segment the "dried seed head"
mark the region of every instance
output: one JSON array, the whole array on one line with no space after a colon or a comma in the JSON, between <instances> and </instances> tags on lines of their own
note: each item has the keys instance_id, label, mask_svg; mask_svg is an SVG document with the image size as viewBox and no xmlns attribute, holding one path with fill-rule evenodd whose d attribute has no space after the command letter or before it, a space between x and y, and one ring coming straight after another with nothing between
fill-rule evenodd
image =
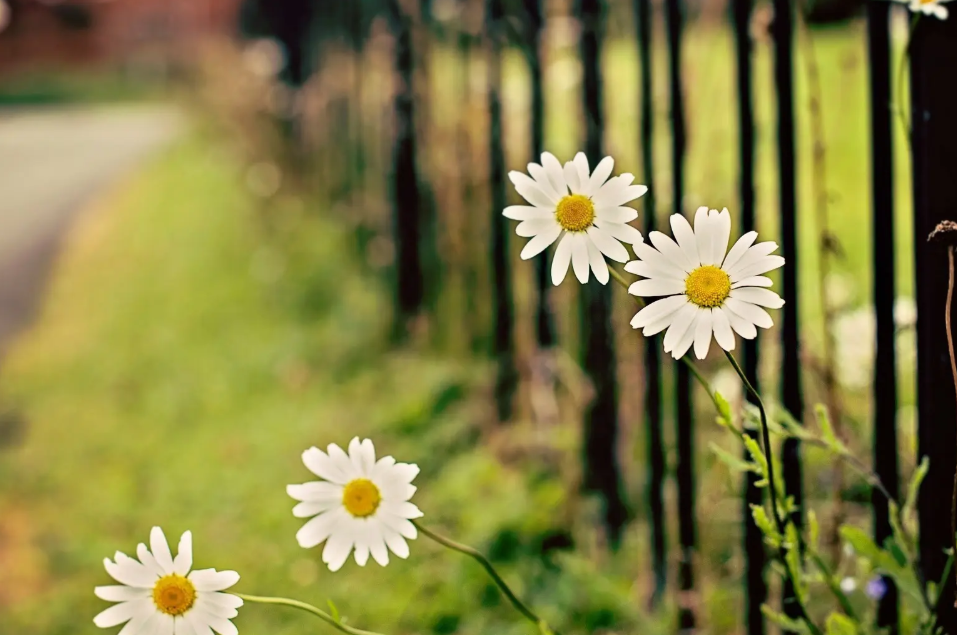
<instances>
[{"instance_id":1,"label":"dried seed head","mask_svg":"<svg viewBox=\"0 0 957 635\"><path fill-rule=\"evenodd\" d=\"M928 239L929 242L935 243L951 247L957 247L957 222L946 220L939 223L933 231L929 234Z\"/></svg>"}]
</instances>

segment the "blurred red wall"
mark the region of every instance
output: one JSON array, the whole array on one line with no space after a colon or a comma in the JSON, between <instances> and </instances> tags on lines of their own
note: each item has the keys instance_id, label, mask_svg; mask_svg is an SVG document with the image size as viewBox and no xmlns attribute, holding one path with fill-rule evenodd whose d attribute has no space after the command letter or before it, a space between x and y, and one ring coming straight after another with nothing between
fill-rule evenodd
<instances>
[{"instance_id":1,"label":"blurred red wall","mask_svg":"<svg viewBox=\"0 0 957 635\"><path fill-rule=\"evenodd\" d=\"M229 34L235 31L240 0L0 0L9 6L9 23L0 33L0 74L42 68L117 64L131 60L145 51L171 62L187 62L192 43L203 37L216 34Z\"/></svg>"}]
</instances>

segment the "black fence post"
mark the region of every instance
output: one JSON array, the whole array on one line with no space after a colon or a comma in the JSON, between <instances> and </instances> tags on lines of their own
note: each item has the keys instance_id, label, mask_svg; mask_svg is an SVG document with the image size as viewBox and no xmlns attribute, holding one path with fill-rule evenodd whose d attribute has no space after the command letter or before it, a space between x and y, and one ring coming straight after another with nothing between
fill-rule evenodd
<instances>
[{"instance_id":1,"label":"black fence post","mask_svg":"<svg viewBox=\"0 0 957 635\"><path fill-rule=\"evenodd\" d=\"M792 6L790 0L773 0L774 12L772 31L775 44L774 71L777 100L778 165L779 173L779 202L781 222L781 252L788 262L782 273L782 294L786 301L783 308L782 327L783 360L781 390L783 406L800 422L803 418L803 402L800 367L798 318L799 306L797 271L798 258L796 222L796 183L793 78L793 39ZM803 489L799 442L795 439L787 439L782 446L782 463L784 484L787 495L793 496L796 507L791 519L799 529L803 524ZM783 596L784 612L791 617L797 618L800 612L793 599L794 593L790 585L786 583Z\"/></svg>"},{"instance_id":2,"label":"black fence post","mask_svg":"<svg viewBox=\"0 0 957 635\"><path fill-rule=\"evenodd\" d=\"M734 0L732 4L732 14L734 26L738 89L739 154L740 162L739 195L742 233L754 230L756 226L755 211L755 185L754 178L755 128L753 107L752 46L750 31L752 7L752 0ZM764 635L765 629L764 616L761 609L767 598L768 591L765 577L766 555L762 534L754 522L751 511L751 505L760 505L762 501L762 490L756 486L758 476L749 472L744 479L743 521L745 528L743 544L745 555L745 594L747 635ZM743 341L744 372L755 387L759 387L758 368L759 355L758 338ZM752 428L744 432L760 443L758 431Z\"/></svg>"},{"instance_id":3,"label":"black fence post","mask_svg":"<svg viewBox=\"0 0 957 635\"><path fill-rule=\"evenodd\" d=\"M941 220L957 220L957 189L953 186L957 171L957 119L954 115L954 105L957 101L957 84L954 80L954 70L957 66L957 19L942 20L923 16L911 37L911 134L912 138L916 300L918 310L917 341L918 453L930 459L930 468L922 488L919 507L920 534L919 538L920 560L927 580L940 580L947 558L944 551L953 545L950 504L955 468L955 443L957 439L957 410L948 356L944 315L948 275L946 250L939 245L927 245L927 236ZM957 634L957 611L954 607L954 579L952 574L941 589L941 599L938 605L938 623L946 633Z\"/></svg>"},{"instance_id":4,"label":"black fence post","mask_svg":"<svg viewBox=\"0 0 957 635\"><path fill-rule=\"evenodd\" d=\"M680 553L678 578L679 592L679 607L678 626L681 631L689 631L695 628L695 615L690 593L694 588L694 559L696 540L693 407L690 370L683 364L677 364L675 394L678 460L677 471ZM681 77L681 48L682 20L680 0L669 0L665 3L668 37L672 135L673 213L683 214L684 174L686 146L685 118Z\"/></svg>"},{"instance_id":5,"label":"black fence post","mask_svg":"<svg viewBox=\"0 0 957 635\"><path fill-rule=\"evenodd\" d=\"M873 230L873 295L876 323L876 350L873 391L874 405L874 465L877 474L889 493L896 497L898 492L898 470L896 426L897 392L894 309L895 293L892 114L891 110L890 3L872 2L867 4L870 81ZM878 624L896 634L899 629L898 594L891 578L885 577L886 592L879 605ZM874 490L872 495L875 539L880 545L892 534L889 517L889 503L882 493Z\"/></svg>"},{"instance_id":6,"label":"black fence post","mask_svg":"<svg viewBox=\"0 0 957 635\"><path fill-rule=\"evenodd\" d=\"M655 586L649 603L654 608L661 601L667 585L667 543L663 494L665 473L665 457L663 443L663 417L661 375L661 351L656 341L644 340L644 373L645 385L644 400L647 429L648 480L647 497L650 516L652 561ZM656 216L654 152L654 120L653 101L654 93L652 63L652 0L635 0L635 11L637 20L640 67L640 139L643 175L642 182L649 188L644 200L646 235L656 229Z\"/></svg>"},{"instance_id":7,"label":"black fence post","mask_svg":"<svg viewBox=\"0 0 957 635\"><path fill-rule=\"evenodd\" d=\"M584 459L585 487L600 494L603 503L605 527L612 547L618 547L628 514L625 503L618 457L618 410L616 366L611 317L611 288L593 281L581 287L581 341L584 348L584 368L595 389L595 396L585 413ZM586 154L592 169L602 159L604 123L601 66L601 33L604 7L602 0L577 0L577 7L582 29L581 42L584 110L586 122Z\"/></svg>"},{"instance_id":8,"label":"black fence post","mask_svg":"<svg viewBox=\"0 0 957 635\"><path fill-rule=\"evenodd\" d=\"M506 203L505 164L503 137L501 96L502 40L502 22L504 18L503 0L486 0L486 34L488 50L488 74L489 144L492 232L492 300L494 325L493 342L493 353L497 366L494 392L498 422L506 422L511 418L513 401L517 380L517 373L514 356L512 291L508 248L510 227L501 221L501 215Z\"/></svg>"}]
</instances>

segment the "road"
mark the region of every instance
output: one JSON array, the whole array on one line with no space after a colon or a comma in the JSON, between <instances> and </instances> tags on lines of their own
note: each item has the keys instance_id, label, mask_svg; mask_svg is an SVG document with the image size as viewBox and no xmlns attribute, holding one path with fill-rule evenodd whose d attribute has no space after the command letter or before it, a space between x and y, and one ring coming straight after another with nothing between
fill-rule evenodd
<instances>
[{"instance_id":1,"label":"road","mask_svg":"<svg viewBox=\"0 0 957 635\"><path fill-rule=\"evenodd\" d=\"M76 216L97 192L123 176L150 154L175 138L182 126L181 118L174 109L155 106L126 106L122 107L65 107L32 109L0 110L0 361L4 356L14 336L29 324L41 302L45 284L62 238Z\"/></svg>"}]
</instances>

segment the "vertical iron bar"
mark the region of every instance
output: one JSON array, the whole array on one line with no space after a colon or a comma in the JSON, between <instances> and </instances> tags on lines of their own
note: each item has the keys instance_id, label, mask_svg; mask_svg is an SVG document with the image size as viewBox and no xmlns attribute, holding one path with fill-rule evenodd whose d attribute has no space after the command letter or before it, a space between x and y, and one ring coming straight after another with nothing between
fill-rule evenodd
<instances>
[{"instance_id":1,"label":"vertical iron bar","mask_svg":"<svg viewBox=\"0 0 957 635\"><path fill-rule=\"evenodd\" d=\"M696 544L695 507L695 488L693 446L693 408L690 372L684 364L676 364L676 416L678 452L679 456L677 470L680 553L678 580L679 588L679 630L688 631L695 628L695 615L690 593L694 588L694 576L693 561ZM681 78L681 44L682 22L680 0L668 0L665 4L667 23L669 58L669 78L671 102L672 136L673 213L684 213L683 200L686 141L685 119Z\"/></svg>"},{"instance_id":2,"label":"vertical iron bar","mask_svg":"<svg viewBox=\"0 0 957 635\"><path fill-rule=\"evenodd\" d=\"M615 356L611 318L611 291L609 287L592 282L581 287L581 340L584 347L584 368L595 388L595 398L586 410L585 433L585 486L600 493L604 506L604 519L610 543L614 548L619 545L627 514L617 453L618 435L617 385ZM602 0L578 0L578 16L581 23L581 55L583 70L583 94L586 125L586 154L592 167L602 159L604 125L601 68L601 32L604 6Z\"/></svg>"},{"instance_id":3,"label":"vertical iron bar","mask_svg":"<svg viewBox=\"0 0 957 635\"><path fill-rule=\"evenodd\" d=\"M876 350L873 392L874 404L874 462L876 473L890 494L896 497L898 492L898 471L896 427L897 391L895 348L895 328L893 312L895 297L895 274L894 237L891 63L890 58L890 3L867 3L870 85L873 228L873 292L876 322ZM887 628L895 635L899 630L898 595L892 579L884 577L887 591L878 606L878 625ZM872 494L875 540L881 545L891 534L888 500L875 489Z\"/></svg>"},{"instance_id":4,"label":"vertical iron bar","mask_svg":"<svg viewBox=\"0 0 957 635\"><path fill-rule=\"evenodd\" d=\"M660 602L666 589L667 579L667 543L663 494L665 474L665 460L663 434L663 417L661 375L661 351L656 341L644 340L645 411L647 423L648 462L649 470L647 492L651 531L652 562L654 578L654 588L650 603L653 608ZM648 191L644 198L646 235L656 229L656 215L654 153L654 119L653 102L654 92L652 66L652 0L635 0L635 9L637 20L640 63L640 138L643 174L643 183L647 185Z\"/></svg>"},{"instance_id":5,"label":"vertical iron bar","mask_svg":"<svg viewBox=\"0 0 957 635\"><path fill-rule=\"evenodd\" d=\"M752 46L750 31L752 7L752 0L734 0L732 4L738 85L738 106L740 170L739 191L741 210L741 231L746 232L756 229L755 206L755 127L753 107ZM743 543L746 569L745 582L746 620L748 635L764 635L765 629L764 617L761 608L767 598L768 591L765 577L766 555L762 534L754 522L751 511L751 505L760 505L762 501L762 490L756 486L758 476L749 472L745 477L744 492L743 519L745 530ZM758 342L757 338L743 341L744 372L754 387L759 387L758 368L759 355ZM758 441L758 430L748 429L744 432Z\"/></svg>"},{"instance_id":6,"label":"vertical iron bar","mask_svg":"<svg viewBox=\"0 0 957 635\"><path fill-rule=\"evenodd\" d=\"M503 142L501 91L502 45L502 23L504 16L503 0L487 0L486 11L486 34L488 45L488 104L490 121L489 136L491 205L493 298L493 318L494 322L493 351L497 365L497 371L494 391L498 421L505 422L511 418L513 398L517 382L517 372L514 358L512 294L508 251L509 231L508 224L502 222L501 214L506 205L505 160Z\"/></svg>"},{"instance_id":7,"label":"vertical iron bar","mask_svg":"<svg viewBox=\"0 0 957 635\"><path fill-rule=\"evenodd\" d=\"M939 221L957 219L957 189L953 186L957 171L957 119L953 115L957 94L953 71L957 66L957 19L940 20L924 15L911 36L911 131L912 141L916 298L918 311L917 346L918 452L930 459L930 469L923 483L919 506L920 533L919 537L920 559L927 580L939 580L947 560L944 551L952 546L950 498L954 480L957 433L957 411L947 349L944 315L948 274L946 251L940 245L927 245L926 238ZM946 633L957 633L957 611L954 606L954 580L952 574L941 589L941 600L938 604L938 624Z\"/></svg>"}]
</instances>

